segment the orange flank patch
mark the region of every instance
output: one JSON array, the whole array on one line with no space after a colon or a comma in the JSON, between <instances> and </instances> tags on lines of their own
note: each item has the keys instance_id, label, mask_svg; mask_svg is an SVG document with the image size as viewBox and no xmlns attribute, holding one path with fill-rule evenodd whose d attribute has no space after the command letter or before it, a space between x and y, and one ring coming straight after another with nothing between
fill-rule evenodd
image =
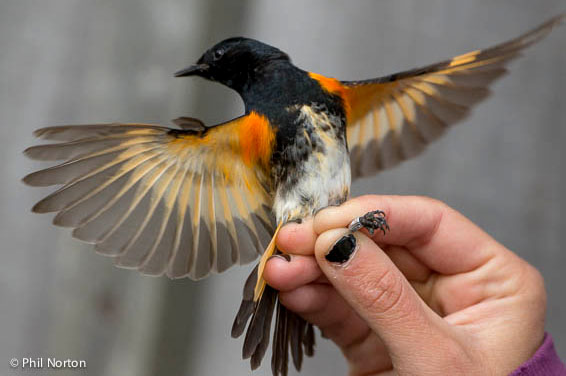
<instances>
[{"instance_id":1,"label":"orange flank patch","mask_svg":"<svg viewBox=\"0 0 566 376\"><path fill-rule=\"evenodd\" d=\"M338 95L342 99L347 117L348 117L351 109L351 105L349 99L349 88L345 86L338 80L334 78L326 77L317 73L309 72L309 76L313 79L317 81L324 90L332 94Z\"/></svg>"},{"instance_id":2,"label":"orange flank patch","mask_svg":"<svg viewBox=\"0 0 566 376\"><path fill-rule=\"evenodd\" d=\"M274 130L265 116L252 111L250 114L242 118L238 123L238 131L240 150L244 162L248 165L255 164L259 164L263 167L267 167L272 154L275 138L275 134Z\"/></svg>"}]
</instances>

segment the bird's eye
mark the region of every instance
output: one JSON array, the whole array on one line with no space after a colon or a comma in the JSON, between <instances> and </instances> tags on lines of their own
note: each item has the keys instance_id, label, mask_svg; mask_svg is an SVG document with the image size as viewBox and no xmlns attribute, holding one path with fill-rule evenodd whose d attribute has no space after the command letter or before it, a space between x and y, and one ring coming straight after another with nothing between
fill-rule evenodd
<instances>
[{"instance_id":1,"label":"bird's eye","mask_svg":"<svg viewBox=\"0 0 566 376\"><path fill-rule=\"evenodd\" d=\"M225 51L222 49L218 49L213 52L213 56L212 56L214 60L218 60L224 55Z\"/></svg>"}]
</instances>

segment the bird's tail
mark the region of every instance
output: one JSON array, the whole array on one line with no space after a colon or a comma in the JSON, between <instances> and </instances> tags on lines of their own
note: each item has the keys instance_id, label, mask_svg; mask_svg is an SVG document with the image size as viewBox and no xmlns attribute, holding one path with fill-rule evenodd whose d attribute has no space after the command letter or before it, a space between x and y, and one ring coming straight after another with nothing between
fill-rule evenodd
<instances>
[{"instance_id":1,"label":"bird's tail","mask_svg":"<svg viewBox=\"0 0 566 376\"><path fill-rule=\"evenodd\" d=\"M243 299L232 328L232 337L236 338L242 335L251 316L251 320L248 326L243 347L243 359L250 358L252 370L259 367L269 344L271 325L274 310L277 309L272 350L271 368L274 376L286 376L288 370L289 350L296 369L301 370L303 355L313 356L315 342L313 326L298 315L286 309L278 300L278 291L266 284L258 300L254 302L254 292L258 278L259 262L246 281L243 292Z\"/></svg>"}]
</instances>

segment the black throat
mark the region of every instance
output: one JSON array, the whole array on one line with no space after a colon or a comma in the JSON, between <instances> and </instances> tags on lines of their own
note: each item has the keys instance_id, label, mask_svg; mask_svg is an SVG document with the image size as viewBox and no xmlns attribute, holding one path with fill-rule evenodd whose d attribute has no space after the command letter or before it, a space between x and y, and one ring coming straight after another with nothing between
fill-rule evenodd
<instances>
[{"instance_id":1,"label":"black throat","mask_svg":"<svg viewBox=\"0 0 566 376\"><path fill-rule=\"evenodd\" d=\"M293 128L294 120L293 111L304 105L311 106L325 107L329 112L339 116L346 116L341 98L324 90L317 81L311 78L307 72L293 65L290 61L282 60L275 60L254 70L244 86L236 89L244 101L246 114L253 111L265 115L278 130L285 132L287 127Z\"/></svg>"}]
</instances>

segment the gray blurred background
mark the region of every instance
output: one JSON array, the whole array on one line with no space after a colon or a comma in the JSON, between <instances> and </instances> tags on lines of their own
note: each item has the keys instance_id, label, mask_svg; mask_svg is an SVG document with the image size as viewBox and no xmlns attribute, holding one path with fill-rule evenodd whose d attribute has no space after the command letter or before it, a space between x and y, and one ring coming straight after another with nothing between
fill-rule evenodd
<instances>
[{"instance_id":1,"label":"gray blurred background","mask_svg":"<svg viewBox=\"0 0 566 376\"><path fill-rule=\"evenodd\" d=\"M50 356L88 360L88 371L55 371L55 375L248 375L250 365L240 359L242 341L230 339L229 332L248 268L235 268L223 275L197 282L140 276L137 272L113 268L110 260L94 254L89 247L71 238L68 231L50 226L50 215L32 215L29 208L49 190L25 187L19 179L41 165L25 159L21 150L35 142L31 131L46 125L99 122L146 122L168 124L170 119L188 114L214 123L241 114L243 107L237 96L221 86L193 79L173 78L172 73L197 59L209 45L229 36L242 35L257 38L289 52L296 64L308 70L343 79L359 79L383 75L429 63L509 39L566 9L564 0L485 1L481 0L308 1L112 0L94 1L66 0L0 0L0 177L0 228L2 261L0 265L0 375L23 374L7 365L10 358ZM560 27L511 66L512 74L495 84L493 97L420 157L384 174L354 184L353 194L376 193L428 195L442 200L459 210L543 272L549 294L547 330L553 334L560 354L566 360L566 250L562 242L566 231L566 151L566 27ZM346 365L336 347L319 336L316 357L305 362L303 375L346 374ZM268 359L256 375L270 375Z\"/></svg>"}]
</instances>

